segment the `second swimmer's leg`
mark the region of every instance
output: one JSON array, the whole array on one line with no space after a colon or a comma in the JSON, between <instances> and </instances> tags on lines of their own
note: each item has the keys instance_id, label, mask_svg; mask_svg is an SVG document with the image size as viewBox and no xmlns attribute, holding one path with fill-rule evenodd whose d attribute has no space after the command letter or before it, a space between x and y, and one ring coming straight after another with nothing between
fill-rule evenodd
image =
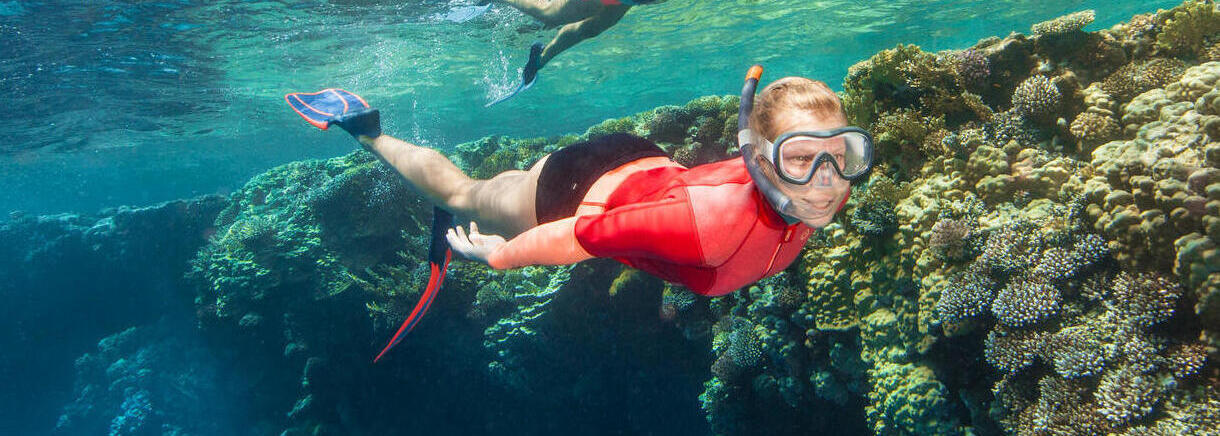
<instances>
[{"instance_id":1,"label":"second swimmer's leg","mask_svg":"<svg viewBox=\"0 0 1220 436\"><path fill-rule=\"evenodd\" d=\"M600 1L594 0L495 0L511 6L543 23L548 28L576 22L595 16L600 13L603 8Z\"/></svg>"},{"instance_id":2,"label":"second swimmer's leg","mask_svg":"<svg viewBox=\"0 0 1220 436\"><path fill-rule=\"evenodd\" d=\"M626 13L631 6L618 5L605 7L601 13L590 18L563 26L556 36L544 49L541 58L541 64L544 65L560 53L582 41L596 36L616 24Z\"/></svg>"}]
</instances>

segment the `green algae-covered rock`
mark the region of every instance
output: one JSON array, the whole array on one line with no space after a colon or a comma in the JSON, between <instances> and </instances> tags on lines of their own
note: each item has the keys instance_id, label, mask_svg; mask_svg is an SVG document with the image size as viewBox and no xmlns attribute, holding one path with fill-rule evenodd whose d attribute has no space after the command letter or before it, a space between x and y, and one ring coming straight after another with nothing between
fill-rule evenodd
<instances>
[{"instance_id":1,"label":"green algae-covered rock","mask_svg":"<svg viewBox=\"0 0 1220 436\"><path fill-rule=\"evenodd\" d=\"M966 429L960 427L950 412L951 408L946 400L947 390L939 381L930 368L906 364L887 364L871 370L871 375L876 389L870 395L871 404L869 410L870 420L875 434L940 434L944 435L967 434ZM942 416L928 416L931 411L941 411Z\"/></svg>"}]
</instances>

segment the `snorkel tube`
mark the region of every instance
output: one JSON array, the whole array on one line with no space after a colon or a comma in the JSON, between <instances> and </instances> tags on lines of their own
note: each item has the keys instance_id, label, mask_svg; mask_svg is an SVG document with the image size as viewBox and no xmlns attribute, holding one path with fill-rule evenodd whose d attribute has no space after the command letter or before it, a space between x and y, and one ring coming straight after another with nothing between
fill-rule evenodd
<instances>
[{"instance_id":1,"label":"snorkel tube","mask_svg":"<svg viewBox=\"0 0 1220 436\"><path fill-rule=\"evenodd\" d=\"M785 222L791 226L802 221L786 212L792 207L792 200L780 191L778 187L766 176L755 160L755 156L759 155L753 142L754 133L750 130L749 121L753 106L756 88L763 72L763 66L754 64L747 73L740 100L738 120L738 144L748 172L761 193Z\"/></svg>"}]
</instances>

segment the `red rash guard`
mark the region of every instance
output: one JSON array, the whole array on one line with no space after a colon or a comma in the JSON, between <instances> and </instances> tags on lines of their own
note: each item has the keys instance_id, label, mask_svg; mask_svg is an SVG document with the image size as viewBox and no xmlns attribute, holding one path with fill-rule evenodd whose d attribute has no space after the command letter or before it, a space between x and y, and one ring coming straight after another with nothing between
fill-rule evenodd
<instances>
[{"instance_id":1,"label":"red rash guard","mask_svg":"<svg viewBox=\"0 0 1220 436\"><path fill-rule=\"evenodd\" d=\"M668 281L683 285L699 294L711 296L723 295L778 272L792 263L813 231L801 223L787 225L756 189L740 157L688 169L677 167L664 167L641 171L625 179L609 197L604 213L576 217L575 234L579 246L594 256L609 257Z\"/></svg>"}]
</instances>

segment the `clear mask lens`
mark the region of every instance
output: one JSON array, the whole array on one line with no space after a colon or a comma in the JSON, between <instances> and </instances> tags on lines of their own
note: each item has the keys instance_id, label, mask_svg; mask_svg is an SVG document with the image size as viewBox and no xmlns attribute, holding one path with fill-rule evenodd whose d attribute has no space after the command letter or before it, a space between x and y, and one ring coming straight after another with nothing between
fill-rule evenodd
<instances>
[{"instance_id":1,"label":"clear mask lens","mask_svg":"<svg viewBox=\"0 0 1220 436\"><path fill-rule=\"evenodd\" d=\"M776 145L778 149L776 166L786 177L794 180L811 181L832 176L836 172L842 177L849 179L857 177L867 171L871 162L871 143L865 135L855 132L844 132L830 137L822 137L799 134L780 138L781 142Z\"/></svg>"}]
</instances>

